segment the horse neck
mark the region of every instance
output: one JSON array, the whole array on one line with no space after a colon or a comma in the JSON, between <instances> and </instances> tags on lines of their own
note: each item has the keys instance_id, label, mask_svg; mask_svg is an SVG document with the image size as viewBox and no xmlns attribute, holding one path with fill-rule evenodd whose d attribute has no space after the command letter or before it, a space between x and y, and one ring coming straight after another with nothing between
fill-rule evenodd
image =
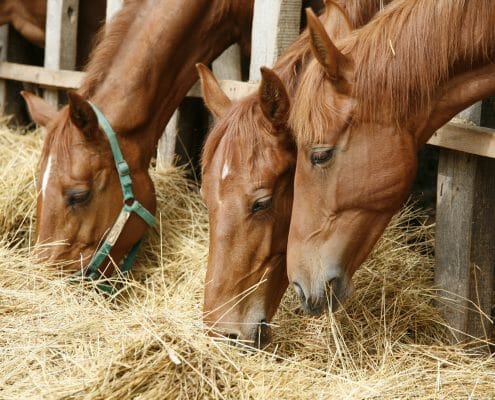
<instances>
[{"instance_id":1,"label":"horse neck","mask_svg":"<svg viewBox=\"0 0 495 400\"><path fill-rule=\"evenodd\" d=\"M0 2L0 25L10 23L21 35L34 44L40 47L44 47L45 34L46 4L46 0L34 0L29 2L16 0L5 0Z\"/></svg>"},{"instance_id":2,"label":"horse neck","mask_svg":"<svg viewBox=\"0 0 495 400\"><path fill-rule=\"evenodd\" d=\"M403 126L415 125L413 119L428 112L451 81L472 70L491 63L495 56L495 31L492 26L495 19L495 11L492 0L441 0L437 1L419 0L412 2L408 0L397 0L388 6L386 10L342 44L343 51L354 59L356 72L354 90L354 94L360 107L358 112L360 120L383 120L377 122L394 123Z\"/></svg>"},{"instance_id":3,"label":"horse neck","mask_svg":"<svg viewBox=\"0 0 495 400\"><path fill-rule=\"evenodd\" d=\"M138 158L141 163L148 164L157 143L169 118L197 79L195 64L199 62L209 64L227 47L239 39L241 32L236 20L243 9L239 6L250 2L240 1L235 7L228 1L194 0L180 0L160 1L148 0L130 3L110 25L88 66L88 77L82 86L80 93L94 102L103 112L119 135L124 138L123 143L130 142L142 150ZM136 14L131 20L125 12Z\"/></svg>"}]
</instances>

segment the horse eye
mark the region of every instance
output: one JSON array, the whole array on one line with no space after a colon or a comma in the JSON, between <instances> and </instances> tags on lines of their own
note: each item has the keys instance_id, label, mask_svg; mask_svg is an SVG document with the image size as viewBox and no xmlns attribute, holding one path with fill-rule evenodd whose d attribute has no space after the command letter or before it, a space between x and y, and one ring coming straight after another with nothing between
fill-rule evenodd
<instances>
[{"instance_id":1,"label":"horse eye","mask_svg":"<svg viewBox=\"0 0 495 400\"><path fill-rule=\"evenodd\" d=\"M312 152L310 156L311 162L314 165L320 165L325 163L331 160L333 156L334 152L333 148L329 149L317 149L313 151Z\"/></svg>"},{"instance_id":2,"label":"horse eye","mask_svg":"<svg viewBox=\"0 0 495 400\"><path fill-rule=\"evenodd\" d=\"M89 200L91 192L88 190L72 190L67 192L66 197L67 205L72 207L82 205L86 203Z\"/></svg>"},{"instance_id":3,"label":"horse eye","mask_svg":"<svg viewBox=\"0 0 495 400\"><path fill-rule=\"evenodd\" d=\"M259 199L254 202L251 208L251 212L254 214L261 211L265 210L270 207L272 198L270 197L272 196L268 196Z\"/></svg>"}]
</instances>

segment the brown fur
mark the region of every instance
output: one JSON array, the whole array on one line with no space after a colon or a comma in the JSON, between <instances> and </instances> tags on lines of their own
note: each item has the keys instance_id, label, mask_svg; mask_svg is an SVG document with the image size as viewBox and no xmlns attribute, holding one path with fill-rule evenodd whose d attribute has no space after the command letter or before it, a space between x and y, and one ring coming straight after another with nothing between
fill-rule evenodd
<instances>
[{"instance_id":1,"label":"brown fur","mask_svg":"<svg viewBox=\"0 0 495 400\"><path fill-rule=\"evenodd\" d=\"M260 91L234 103L219 117L204 146L202 165L203 171L202 193L209 210L210 230L210 247L205 288L204 319L207 325L224 334L237 334L239 338L263 345L267 340L266 330L257 331L261 319L271 320L288 283L285 268L285 256L292 200L293 175L295 164L295 149L285 115L291 98L295 95L302 74L311 57L311 49L307 30L290 47L273 67L280 79L275 79L272 73L264 69ZM347 33L351 24L337 6L328 4L323 20L328 21L327 28L333 38ZM217 87L207 87L213 80L202 75L205 102L213 109L223 109L224 97L217 99ZM271 206L260 215L250 213L249 208L256 198L263 198L271 194ZM368 11L367 5L378 1L338 1L344 5L355 5L350 9L357 14L349 20L354 21L361 19L360 10ZM224 176L223 172L226 165L230 168L228 175ZM285 90L280 85L280 80L285 84ZM280 107L275 107L278 100Z\"/></svg>"},{"instance_id":2,"label":"brown fur","mask_svg":"<svg viewBox=\"0 0 495 400\"><path fill-rule=\"evenodd\" d=\"M41 248L40 255L52 260L69 261L67 268L80 268L88 260L116 218L122 206L121 189L107 140L97 126L82 124L78 117L82 112L94 122L94 114L86 100L91 100L104 113L118 136L119 143L130 170L136 199L153 213L155 208L155 193L148 169L158 141L168 120L197 78L195 67L196 62L210 63L228 46L237 41L245 46L249 43L253 6L253 0L168 0L130 0L105 28L88 65L86 77L79 92L70 95L71 103L58 111L52 110L42 100L32 95L24 94L34 120L47 126L48 130L40 163L40 188L50 159L51 173L47 174L46 186L38 198L38 244L57 242L61 244ZM127 223L111 255L117 263L135 242L143 235L148 226L133 214ZM76 192L86 194L84 204L73 204L71 194ZM111 273L113 265L104 262L102 272Z\"/></svg>"},{"instance_id":3,"label":"brown fur","mask_svg":"<svg viewBox=\"0 0 495 400\"><path fill-rule=\"evenodd\" d=\"M400 125L407 118L428 107L438 88L459 71L469 69L479 64L492 60L495 44L495 30L491 28L495 18L495 8L491 0L419 0L415 1L397 0L376 18L368 24L337 44L353 63L356 72L353 78L353 96L359 105L355 116L359 121L379 118ZM296 134L305 140L316 141L322 139L313 135L321 132L326 118L333 113L327 107L324 91L315 91L314 88L321 87L326 78L323 70L317 62L313 62L304 77L304 83L300 87L299 100L291 119Z\"/></svg>"},{"instance_id":4,"label":"brown fur","mask_svg":"<svg viewBox=\"0 0 495 400\"><path fill-rule=\"evenodd\" d=\"M464 108L488 95L495 94L494 64L495 56L495 6L491 0L396 0L366 26L337 43L338 53L315 18L310 23L314 51L319 56L307 68L296 95L290 119L298 145L293 209L288 243L287 266L289 278L295 285L306 310L317 314L343 301L350 291L352 276L369 254L393 215L405 201L417 167L417 152L435 130ZM332 63L338 65L339 83L331 79L325 57L333 53Z\"/></svg>"}]
</instances>

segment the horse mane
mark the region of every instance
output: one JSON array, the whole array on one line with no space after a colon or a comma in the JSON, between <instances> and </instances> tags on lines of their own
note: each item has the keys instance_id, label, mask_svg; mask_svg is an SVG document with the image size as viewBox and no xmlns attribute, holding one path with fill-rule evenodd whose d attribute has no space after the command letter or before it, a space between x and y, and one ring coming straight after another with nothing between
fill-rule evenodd
<instances>
[{"instance_id":1,"label":"horse mane","mask_svg":"<svg viewBox=\"0 0 495 400\"><path fill-rule=\"evenodd\" d=\"M86 98L92 96L95 89L105 78L108 68L124 41L123 38L125 34L129 29L142 3L140 0L126 0L122 9L114 16L109 24L103 25L96 36L95 45L90 55L88 63L85 68L86 74L85 78L82 83L79 93Z\"/></svg>"},{"instance_id":2,"label":"horse mane","mask_svg":"<svg viewBox=\"0 0 495 400\"><path fill-rule=\"evenodd\" d=\"M493 60L495 49L495 31L492 25L495 21L495 8L492 0L397 0L389 5L368 24L337 43L337 47L353 61L355 74L352 94L358 105L355 117L360 121L379 120L385 123L403 124L408 118L429 107L439 87L447 81L453 74ZM326 99L325 87L326 75L318 61L312 61L306 70L296 97L297 104L291 117L291 125L298 136L312 141L316 139L315 134L322 135L330 117L336 117Z\"/></svg>"},{"instance_id":3,"label":"horse mane","mask_svg":"<svg viewBox=\"0 0 495 400\"><path fill-rule=\"evenodd\" d=\"M236 143L242 143L243 148L251 148L251 165L255 162L256 156L262 152L265 135L256 134L261 130L268 132L273 129L262 113L260 106L258 93L255 92L234 103L226 115L218 120L215 127L208 136L203 147L202 158L202 167L204 171L208 168L223 137L227 141L226 146L231 148ZM304 68L308 65L311 58L311 48L309 40L309 33L307 28L280 57L273 68L284 84L290 98L294 97ZM322 18L326 20L326 13L330 8L326 7ZM365 0L369 2L378 0Z\"/></svg>"},{"instance_id":4,"label":"horse mane","mask_svg":"<svg viewBox=\"0 0 495 400\"><path fill-rule=\"evenodd\" d=\"M273 129L270 123L264 116L260 106L258 92L255 92L233 103L227 114L217 120L215 128L209 134L204 145L202 155L202 167L203 171L207 170L220 143L224 138L227 147L226 154L230 154L233 146L238 144L242 148L249 148L251 153L249 164L253 167L259 155L264 154L265 144L265 135L256 134L261 130L269 132ZM273 69L284 83L291 99L296 91L304 66L308 64L311 56L311 50L309 40L309 34L306 29L278 60Z\"/></svg>"},{"instance_id":5,"label":"horse mane","mask_svg":"<svg viewBox=\"0 0 495 400\"><path fill-rule=\"evenodd\" d=\"M374 17L378 10L382 9L384 4L387 4L393 0L333 0L336 4L340 6L346 13L349 19L350 24L353 30L361 27L371 20Z\"/></svg>"}]
</instances>

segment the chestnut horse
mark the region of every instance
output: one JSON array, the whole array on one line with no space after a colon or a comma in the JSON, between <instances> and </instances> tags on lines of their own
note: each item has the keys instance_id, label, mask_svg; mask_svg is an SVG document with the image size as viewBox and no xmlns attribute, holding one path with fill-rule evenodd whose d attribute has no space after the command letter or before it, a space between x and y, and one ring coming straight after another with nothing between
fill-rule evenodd
<instances>
[{"instance_id":1,"label":"chestnut horse","mask_svg":"<svg viewBox=\"0 0 495 400\"><path fill-rule=\"evenodd\" d=\"M47 6L47 0L2 0L0 3L0 25L9 23L25 38L32 43L39 47L45 47L45 29ZM79 5L79 12L77 42L77 61L76 63L79 69L86 63L94 40L93 39L101 24L104 23L106 2L105 0L94 0L92 1L81 1Z\"/></svg>"},{"instance_id":2,"label":"chestnut horse","mask_svg":"<svg viewBox=\"0 0 495 400\"><path fill-rule=\"evenodd\" d=\"M204 100L217 121L205 143L202 166L203 181L201 193L208 208L210 228L210 244L204 298L204 321L214 332L262 346L270 340L270 330L267 324L272 318L288 285L286 270L286 249L292 202L293 179L296 152L287 123L290 98L295 94L301 72L309 60L310 48L307 30L287 51L273 68L280 76L280 80L270 69L262 69L262 80L258 92L232 104L206 67L199 66ZM370 9L379 10L380 0L342 1L342 7L348 10L349 22L338 5L327 2L326 11L322 18L334 38L348 33L351 26L355 28L371 17ZM287 84L287 92L282 83Z\"/></svg>"},{"instance_id":3,"label":"chestnut horse","mask_svg":"<svg viewBox=\"0 0 495 400\"><path fill-rule=\"evenodd\" d=\"M288 274L306 311L318 315L327 308L334 309L351 292L351 277L367 257L393 215L405 201L416 171L416 153L436 130L467 106L495 92L495 4L491 0L396 0L367 25L340 41L332 41L318 19L310 13L309 20L312 47L315 57L306 70L297 91L290 118L290 123L297 141L297 163L295 176L293 209L288 244Z\"/></svg>"},{"instance_id":4,"label":"chestnut horse","mask_svg":"<svg viewBox=\"0 0 495 400\"><path fill-rule=\"evenodd\" d=\"M196 62L210 63L228 46L239 40L244 47L249 47L253 6L252 0L213 1L209 0L134 0L127 3L104 30L104 35L92 55L82 87L76 92L69 93L69 105L57 111L32 94L24 93L32 117L39 124L47 127L47 133L41 157L37 204L37 249L43 259L67 261L67 269L83 269L94 255L102 240L115 242L109 256L103 260L98 272L109 275L114 268L111 260L118 264L146 232L147 222L132 212L126 223L121 219L114 225L121 210L132 206L128 201L128 189L124 201L123 188L131 181L136 200L152 214L155 210L156 197L148 169L158 141L168 120L197 78L195 67ZM112 225L123 229L118 239L105 236ZM119 146L124 156L116 158L115 143ZM107 138L112 127L115 133L110 142ZM105 126L104 116L111 126ZM118 160L119 175L115 165ZM128 165L120 162L122 157Z\"/></svg>"}]
</instances>

